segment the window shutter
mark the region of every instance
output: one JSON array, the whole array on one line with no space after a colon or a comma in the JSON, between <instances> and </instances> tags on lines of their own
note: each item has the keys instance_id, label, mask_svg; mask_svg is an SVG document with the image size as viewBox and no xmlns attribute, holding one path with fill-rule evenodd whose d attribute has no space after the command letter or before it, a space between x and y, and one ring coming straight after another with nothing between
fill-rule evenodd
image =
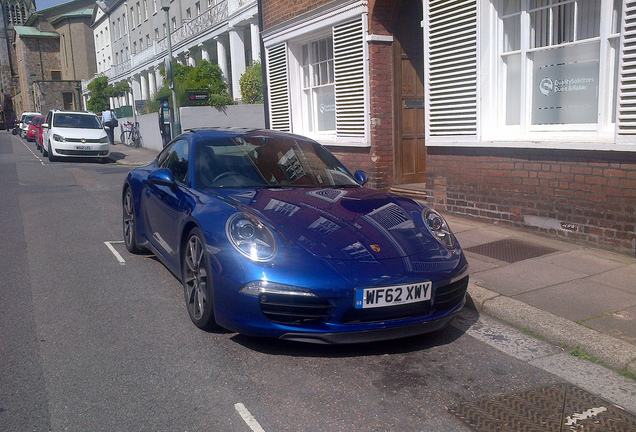
<instances>
[{"instance_id":1,"label":"window shutter","mask_svg":"<svg viewBox=\"0 0 636 432\"><path fill-rule=\"evenodd\" d=\"M621 41L621 70L619 78L617 124L617 134L616 141L622 143L626 142L633 143L636 136L636 1L625 1L623 8L622 30Z\"/></svg>"},{"instance_id":2,"label":"window shutter","mask_svg":"<svg viewBox=\"0 0 636 432\"><path fill-rule=\"evenodd\" d=\"M338 25L333 27L334 70L335 86L336 121L336 131L338 136L347 137L365 137L365 68L364 23L361 17L353 21Z\"/></svg>"},{"instance_id":3,"label":"window shutter","mask_svg":"<svg viewBox=\"0 0 636 432\"><path fill-rule=\"evenodd\" d=\"M270 114L270 127L273 129L287 132L291 132L290 120L289 94L288 89L289 85L288 80L287 44L281 44L267 49L268 83Z\"/></svg>"},{"instance_id":4,"label":"window shutter","mask_svg":"<svg viewBox=\"0 0 636 432\"><path fill-rule=\"evenodd\" d=\"M446 0L429 0L427 6L426 17L427 43L426 47L427 127L428 136L477 136L477 0L462 0L450 2Z\"/></svg>"}]
</instances>

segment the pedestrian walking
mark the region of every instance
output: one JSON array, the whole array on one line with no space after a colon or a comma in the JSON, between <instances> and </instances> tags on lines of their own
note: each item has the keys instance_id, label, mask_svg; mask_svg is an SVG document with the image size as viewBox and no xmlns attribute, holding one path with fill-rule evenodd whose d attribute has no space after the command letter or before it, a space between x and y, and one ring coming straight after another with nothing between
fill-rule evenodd
<instances>
[{"instance_id":1,"label":"pedestrian walking","mask_svg":"<svg viewBox=\"0 0 636 432\"><path fill-rule=\"evenodd\" d=\"M115 113L112 110L108 109L102 113L102 122L105 127L111 146L115 144L114 139L114 128L119 125L118 120Z\"/></svg>"}]
</instances>

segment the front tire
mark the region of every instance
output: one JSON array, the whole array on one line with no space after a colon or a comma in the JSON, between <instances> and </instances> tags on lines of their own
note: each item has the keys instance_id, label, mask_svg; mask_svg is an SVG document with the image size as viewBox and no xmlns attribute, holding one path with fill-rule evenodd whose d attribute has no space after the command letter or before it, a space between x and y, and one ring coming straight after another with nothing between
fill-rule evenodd
<instances>
[{"instance_id":1,"label":"front tire","mask_svg":"<svg viewBox=\"0 0 636 432\"><path fill-rule=\"evenodd\" d=\"M193 323L198 327L205 330L209 330L217 326L214 317L213 288L213 282L209 259L205 246L204 237L202 231L198 228L194 228L189 234L186 242L184 251L182 255L182 276L184 291L184 295L188 312Z\"/></svg>"},{"instance_id":2,"label":"front tire","mask_svg":"<svg viewBox=\"0 0 636 432\"><path fill-rule=\"evenodd\" d=\"M128 251L135 254L139 254L143 252L143 249L139 247L136 238L137 232L133 198L131 189L128 187L125 192L122 205L123 209L123 233L125 245Z\"/></svg>"},{"instance_id":3,"label":"front tire","mask_svg":"<svg viewBox=\"0 0 636 432\"><path fill-rule=\"evenodd\" d=\"M49 146L48 153L48 158L50 162L55 162L57 161L57 157L53 155L53 153L50 147Z\"/></svg>"}]
</instances>

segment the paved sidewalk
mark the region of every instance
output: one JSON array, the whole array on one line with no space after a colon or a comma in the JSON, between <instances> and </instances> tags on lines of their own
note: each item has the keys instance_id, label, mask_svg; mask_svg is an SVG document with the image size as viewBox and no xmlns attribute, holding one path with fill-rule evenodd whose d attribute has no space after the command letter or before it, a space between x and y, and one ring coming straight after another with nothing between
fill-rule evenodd
<instances>
[{"instance_id":1,"label":"paved sidewalk","mask_svg":"<svg viewBox=\"0 0 636 432\"><path fill-rule=\"evenodd\" d=\"M467 256L471 270L471 278L469 286L470 306L567 350L577 349L599 360L602 364L618 371L625 369L636 375L636 259L628 256L574 244L474 220L470 218L444 214Z\"/></svg>"},{"instance_id":2,"label":"paved sidewalk","mask_svg":"<svg viewBox=\"0 0 636 432\"><path fill-rule=\"evenodd\" d=\"M471 281L469 285L469 306L508 323L567 350L577 349L599 360L602 364L618 371L627 370L636 375L636 258L556 240L463 217L446 214L450 225L467 255L471 269ZM133 167L150 163L159 151L143 148L130 148L119 144L112 147L111 160L116 163Z\"/></svg>"}]
</instances>

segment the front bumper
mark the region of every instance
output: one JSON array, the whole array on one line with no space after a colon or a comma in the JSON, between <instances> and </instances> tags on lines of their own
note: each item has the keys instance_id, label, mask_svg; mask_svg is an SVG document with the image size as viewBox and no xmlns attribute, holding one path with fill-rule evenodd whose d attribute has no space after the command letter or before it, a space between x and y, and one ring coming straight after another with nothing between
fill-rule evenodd
<instances>
[{"instance_id":1,"label":"front bumper","mask_svg":"<svg viewBox=\"0 0 636 432\"><path fill-rule=\"evenodd\" d=\"M282 335L280 339L307 343L324 344L350 344L383 341L411 337L433 332L446 327L454 318L465 305L465 298L455 311L441 318L409 325L369 330L363 330L350 332L316 333L290 332Z\"/></svg>"},{"instance_id":2,"label":"front bumper","mask_svg":"<svg viewBox=\"0 0 636 432\"><path fill-rule=\"evenodd\" d=\"M51 151L54 156L65 157L108 157L110 154L110 143L88 143L84 144L61 142L53 142L51 145Z\"/></svg>"}]
</instances>

